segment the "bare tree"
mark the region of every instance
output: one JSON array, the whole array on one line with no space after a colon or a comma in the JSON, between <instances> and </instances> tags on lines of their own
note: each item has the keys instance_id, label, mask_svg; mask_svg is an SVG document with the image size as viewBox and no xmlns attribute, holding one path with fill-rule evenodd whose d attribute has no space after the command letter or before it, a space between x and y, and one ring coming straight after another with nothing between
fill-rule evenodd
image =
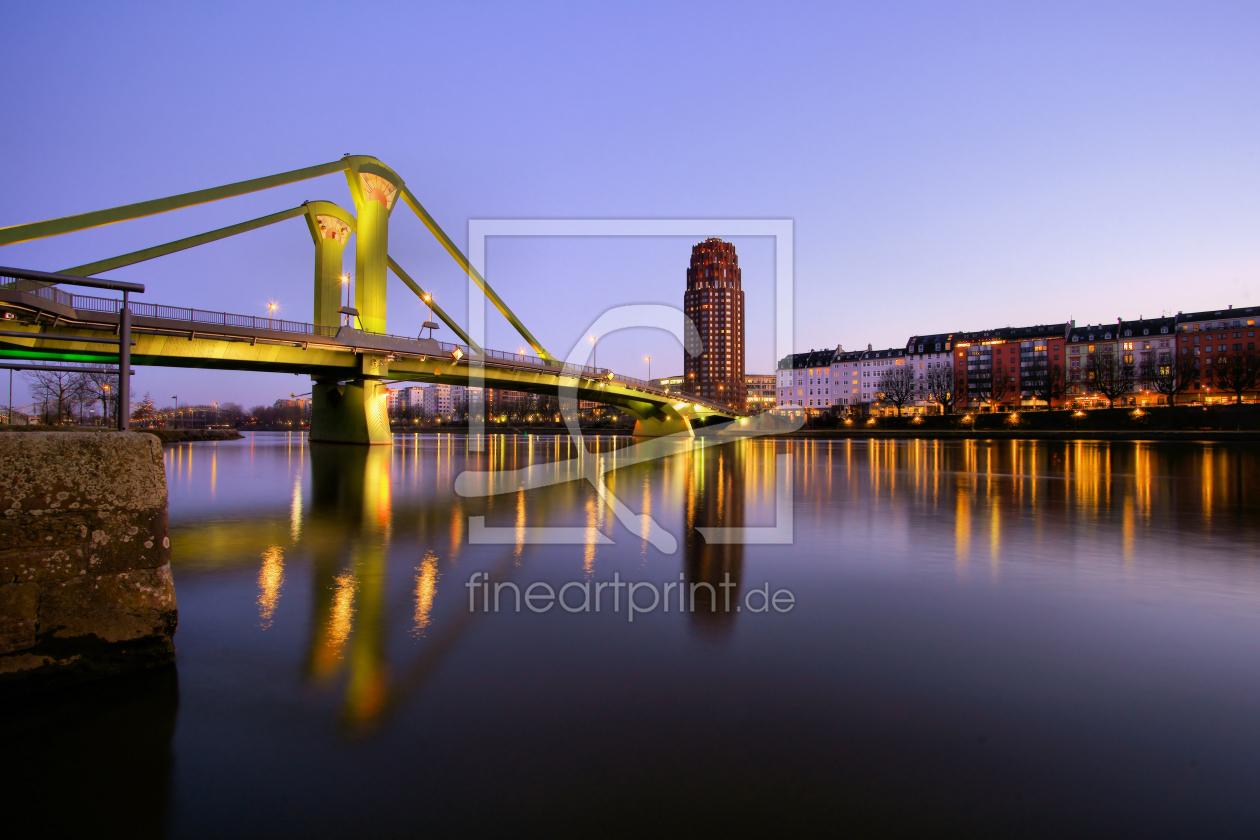
<instances>
[{"instance_id":1,"label":"bare tree","mask_svg":"<svg viewBox=\"0 0 1260 840\"><path fill-rule=\"evenodd\" d=\"M1217 358L1214 364L1207 370L1210 380L1216 387L1235 394L1237 404L1241 404L1243 392L1255 390L1260 382L1260 356L1253 350L1241 352L1237 352L1231 355Z\"/></svg>"},{"instance_id":2,"label":"bare tree","mask_svg":"<svg viewBox=\"0 0 1260 840\"><path fill-rule=\"evenodd\" d=\"M1124 362L1122 358L1114 353L1098 353L1088 358L1087 370L1090 386L1108 400L1110 408L1114 407L1114 402L1133 391L1136 383L1136 370L1134 364Z\"/></svg>"},{"instance_id":3,"label":"bare tree","mask_svg":"<svg viewBox=\"0 0 1260 840\"><path fill-rule=\"evenodd\" d=\"M83 400L85 395L81 373L71 368L61 370L29 371L24 374L28 385L28 390L36 402L44 405L44 423L59 425L73 415L73 409Z\"/></svg>"},{"instance_id":4,"label":"bare tree","mask_svg":"<svg viewBox=\"0 0 1260 840\"><path fill-rule=\"evenodd\" d=\"M453 393L451 401L452 405L452 413L453 419L468 419L469 403L466 388L457 393Z\"/></svg>"},{"instance_id":5,"label":"bare tree","mask_svg":"<svg viewBox=\"0 0 1260 840\"><path fill-rule=\"evenodd\" d=\"M909 364L899 364L893 366L884 372L877 385L882 399L895 405L897 412L897 417L901 415L902 407L915 396L916 385L914 372Z\"/></svg>"},{"instance_id":6,"label":"bare tree","mask_svg":"<svg viewBox=\"0 0 1260 840\"><path fill-rule=\"evenodd\" d=\"M962 374L956 374L951 362L946 366L929 369L926 376L923 392L924 398L940 404L943 414L951 414L960 397L965 391L965 380Z\"/></svg>"},{"instance_id":7,"label":"bare tree","mask_svg":"<svg viewBox=\"0 0 1260 840\"><path fill-rule=\"evenodd\" d=\"M1059 363L1050 363L1048 359L1036 359L1030 370L1030 390L1033 397L1038 400L1044 400L1048 409L1053 406L1053 401L1061 398L1066 394L1068 387L1066 372Z\"/></svg>"},{"instance_id":8,"label":"bare tree","mask_svg":"<svg viewBox=\"0 0 1260 840\"><path fill-rule=\"evenodd\" d=\"M118 394L118 373L97 368L82 371L79 375L79 389L85 404L89 404L100 401L102 408L102 419L107 422L111 414L111 404L116 398Z\"/></svg>"},{"instance_id":9,"label":"bare tree","mask_svg":"<svg viewBox=\"0 0 1260 840\"><path fill-rule=\"evenodd\" d=\"M969 396L974 398L981 403L988 403L995 408L1004 398L1009 389L1009 380L998 362L987 370L982 369L973 374L969 370L968 377L968 388Z\"/></svg>"},{"instance_id":10,"label":"bare tree","mask_svg":"<svg viewBox=\"0 0 1260 840\"><path fill-rule=\"evenodd\" d=\"M1151 389L1166 397L1169 406L1175 405L1176 396L1190 388L1200 377L1200 365L1197 357L1185 354L1159 359L1149 356L1144 360L1140 373L1141 380Z\"/></svg>"}]
</instances>

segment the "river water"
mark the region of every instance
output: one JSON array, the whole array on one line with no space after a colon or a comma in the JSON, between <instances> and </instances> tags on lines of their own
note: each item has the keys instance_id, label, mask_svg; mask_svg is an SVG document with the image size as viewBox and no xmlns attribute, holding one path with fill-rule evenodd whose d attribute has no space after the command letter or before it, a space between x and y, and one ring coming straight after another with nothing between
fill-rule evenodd
<instances>
[{"instance_id":1,"label":"river water","mask_svg":"<svg viewBox=\"0 0 1260 840\"><path fill-rule=\"evenodd\" d=\"M1252 445L1078 442L794 440L678 445L666 456L636 463L631 439L587 440L598 451L581 458L568 438L410 436L376 449L315 444L278 432L229 443L176 445L165 450L179 615L177 674L146 678L71 713L84 738L64 738L59 759L108 775L111 750L146 788L143 832L176 836L416 836L491 832L505 834L780 833L808 828L871 836L940 834L947 829L996 836L1256 836L1260 828L1260 458ZM456 493L460 473L492 469L504 480L491 497ZM745 544L709 542L702 527L745 529ZM538 596L516 612L513 588L480 589L486 578ZM635 613L628 606L618 580L637 584ZM582 475L603 477L610 500ZM566 607L547 601L567 583Z\"/></svg>"}]
</instances>

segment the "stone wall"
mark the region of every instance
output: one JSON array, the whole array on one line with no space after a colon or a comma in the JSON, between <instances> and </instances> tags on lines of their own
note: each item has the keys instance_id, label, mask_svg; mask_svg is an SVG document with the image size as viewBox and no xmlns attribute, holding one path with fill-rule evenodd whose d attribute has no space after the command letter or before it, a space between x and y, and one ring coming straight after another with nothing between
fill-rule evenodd
<instances>
[{"instance_id":1,"label":"stone wall","mask_svg":"<svg viewBox=\"0 0 1260 840\"><path fill-rule=\"evenodd\" d=\"M160 443L150 434L101 431L78 433L23 432L0 435L0 628L0 685L36 678L40 682L76 681L172 662L177 614L170 564L166 483Z\"/></svg>"}]
</instances>

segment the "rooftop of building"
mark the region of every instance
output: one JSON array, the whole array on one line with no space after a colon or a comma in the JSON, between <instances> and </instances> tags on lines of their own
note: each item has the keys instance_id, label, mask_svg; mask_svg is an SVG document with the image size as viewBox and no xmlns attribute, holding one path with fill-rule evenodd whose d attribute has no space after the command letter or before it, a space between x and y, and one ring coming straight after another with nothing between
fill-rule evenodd
<instances>
[{"instance_id":1,"label":"rooftop of building","mask_svg":"<svg viewBox=\"0 0 1260 840\"><path fill-rule=\"evenodd\" d=\"M1234 319L1254 318L1260 315L1260 307L1251 307L1235 308L1231 305L1223 309L1188 313L1178 313L1175 317L1176 323L1187 323L1191 322L1224 320L1231 323Z\"/></svg>"},{"instance_id":2,"label":"rooftop of building","mask_svg":"<svg viewBox=\"0 0 1260 840\"><path fill-rule=\"evenodd\" d=\"M836 354L836 349L812 350L811 351L791 355L779 361L778 366L779 370L791 369L795 370L830 366Z\"/></svg>"},{"instance_id":3,"label":"rooftop of building","mask_svg":"<svg viewBox=\"0 0 1260 840\"><path fill-rule=\"evenodd\" d=\"M1069 332L1068 341L1113 340L1126 337L1172 333L1175 329L1175 318L1170 316L1150 319L1141 318L1127 321L1120 319L1115 322L1092 325L1077 325Z\"/></svg>"},{"instance_id":4,"label":"rooftop of building","mask_svg":"<svg viewBox=\"0 0 1260 840\"><path fill-rule=\"evenodd\" d=\"M915 352L914 348L920 345L924 345L919 352L938 352L935 348L936 344L940 344L944 347L948 343L953 341L955 333L948 333L917 335L911 336L907 342L906 348L908 352Z\"/></svg>"},{"instance_id":5,"label":"rooftop of building","mask_svg":"<svg viewBox=\"0 0 1260 840\"><path fill-rule=\"evenodd\" d=\"M1007 327L984 330L954 333L954 342L965 342L969 343L982 342L1015 341L1039 338L1065 337L1074 324L1070 322L1019 327Z\"/></svg>"},{"instance_id":6,"label":"rooftop of building","mask_svg":"<svg viewBox=\"0 0 1260 840\"><path fill-rule=\"evenodd\" d=\"M875 350L868 345L868 350L858 352L858 358L864 360L893 358L904 357L906 354L906 348L890 348L882 350Z\"/></svg>"}]
</instances>

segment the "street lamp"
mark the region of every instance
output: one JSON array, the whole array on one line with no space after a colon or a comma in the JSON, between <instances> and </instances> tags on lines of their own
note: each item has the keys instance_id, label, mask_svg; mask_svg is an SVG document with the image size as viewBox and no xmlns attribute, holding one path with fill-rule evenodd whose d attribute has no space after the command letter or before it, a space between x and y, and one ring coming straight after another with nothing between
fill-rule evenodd
<instances>
[{"instance_id":1,"label":"street lamp","mask_svg":"<svg viewBox=\"0 0 1260 840\"><path fill-rule=\"evenodd\" d=\"M593 335L588 337L588 341L592 344L592 366L598 369L597 358L597 337Z\"/></svg>"},{"instance_id":2,"label":"street lamp","mask_svg":"<svg viewBox=\"0 0 1260 840\"><path fill-rule=\"evenodd\" d=\"M651 359L649 354L649 356L645 356L645 361L647 362L648 378L649 384L651 379L650 372L650 363Z\"/></svg>"},{"instance_id":3,"label":"street lamp","mask_svg":"<svg viewBox=\"0 0 1260 840\"><path fill-rule=\"evenodd\" d=\"M345 325L349 326L351 323L351 316L344 311L350 308L350 286L351 276L347 273L343 273L340 278L341 283L345 292L345 303L342 309L343 314L345 314Z\"/></svg>"}]
</instances>

